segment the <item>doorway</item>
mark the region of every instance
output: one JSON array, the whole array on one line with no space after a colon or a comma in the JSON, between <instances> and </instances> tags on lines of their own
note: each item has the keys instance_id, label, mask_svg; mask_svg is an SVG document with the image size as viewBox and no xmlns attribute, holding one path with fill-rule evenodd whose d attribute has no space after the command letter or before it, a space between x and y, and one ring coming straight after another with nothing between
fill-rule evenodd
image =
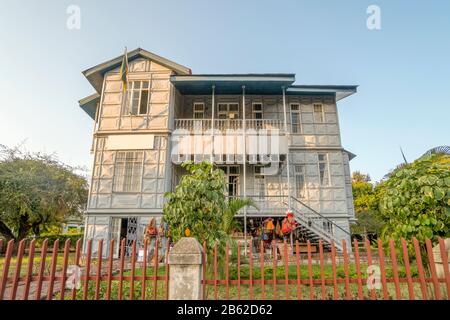
<instances>
[{"instance_id":1,"label":"doorway","mask_svg":"<svg viewBox=\"0 0 450 320\"><path fill-rule=\"evenodd\" d=\"M232 165L230 166L219 166L218 168L222 170L224 172L226 181L226 189L229 197L239 197L240 195L240 168L241 167Z\"/></svg>"},{"instance_id":2,"label":"doorway","mask_svg":"<svg viewBox=\"0 0 450 320\"><path fill-rule=\"evenodd\" d=\"M131 256L132 252L132 247L133 241L138 239L138 217L130 217L126 218L118 217L111 218L110 239L114 240L113 257L118 258L122 254L121 249L121 243L125 238L125 244L124 251L125 256ZM139 244L136 242L137 249Z\"/></svg>"}]
</instances>

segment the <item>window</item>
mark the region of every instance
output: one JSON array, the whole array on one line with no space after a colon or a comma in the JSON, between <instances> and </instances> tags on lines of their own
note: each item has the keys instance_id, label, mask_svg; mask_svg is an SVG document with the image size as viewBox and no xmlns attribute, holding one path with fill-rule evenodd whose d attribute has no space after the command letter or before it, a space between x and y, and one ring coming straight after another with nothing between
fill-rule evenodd
<instances>
[{"instance_id":1,"label":"window","mask_svg":"<svg viewBox=\"0 0 450 320\"><path fill-rule=\"evenodd\" d=\"M253 118L256 119L263 119L262 103L253 103Z\"/></svg>"},{"instance_id":2,"label":"window","mask_svg":"<svg viewBox=\"0 0 450 320\"><path fill-rule=\"evenodd\" d=\"M239 183L240 167L238 166L219 166L218 168L222 170L224 173L226 180L226 191L228 196L231 197L235 197L239 196Z\"/></svg>"},{"instance_id":3,"label":"window","mask_svg":"<svg viewBox=\"0 0 450 320\"><path fill-rule=\"evenodd\" d=\"M296 194L298 198L304 198L305 196L305 166L303 165L295 165L294 168L295 186Z\"/></svg>"},{"instance_id":4,"label":"window","mask_svg":"<svg viewBox=\"0 0 450 320\"><path fill-rule=\"evenodd\" d=\"M221 119L237 119L238 117L239 107L238 103L219 103L218 106L218 118Z\"/></svg>"},{"instance_id":5,"label":"window","mask_svg":"<svg viewBox=\"0 0 450 320\"><path fill-rule=\"evenodd\" d=\"M298 104L292 104L290 105L291 111L291 129L292 133L301 133L301 126L300 109L300 105Z\"/></svg>"},{"instance_id":6,"label":"window","mask_svg":"<svg viewBox=\"0 0 450 320\"><path fill-rule=\"evenodd\" d=\"M255 166L254 169L254 194L258 200L264 200L264 199L266 195L266 190L265 177L262 173L263 171L263 167L261 166Z\"/></svg>"},{"instance_id":7,"label":"window","mask_svg":"<svg viewBox=\"0 0 450 320\"><path fill-rule=\"evenodd\" d=\"M204 117L204 113L205 109L204 107L204 103L194 103L193 108L194 119L203 119Z\"/></svg>"},{"instance_id":8,"label":"window","mask_svg":"<svg viewBox=\"0 0 450 320\"><path fill-rule=\"evenodd\" d=\"M327 154L318 153L318 163L319 175L320 185L323 186L328 186L329 184L329 176L328 163L328 159Z\"/></svg>"},{"instance_id":9,"label":"window","mask_svg":"<svg viewBox=\"0 0 450 320\"><path fill-rule=\"evenodd\" d=\"M124 115L146 115L148 111L149 99L149 81L133 81L128 84L127 88L127 101L126 105L124 109Z\"/></svg>"},{"instance_id":10,"label":"window","mask_svg":"<svg viewBox=\"0 0 450 320\"><path fill-rule=\"evenodd\" d=\"M114 192L139 192L141 188L142 169L143 163L143 151L121 151L117 152L115 164L114 185Z\"/></svg>"},{"instance_id":11,"label":"window","mask_svg":"<svg viewBox=\"0 0 450 320\"><path fill-rule=\"evenodd\" d=\"M254 120L253 120L251 125L252 129L262 129L263 127L263 118L262 103L253 103L252 106L252 115Z\"/></svg>"},{"instance_id":12,"label":"window","mask_svg":"<svg viewBox=\"0 0 450 320\"><path fill-rule=\"evenodd\" d=\"M323 107L321 104L314 104L313 108L314 116L314 122L316 123L320 123L324 122Z\"/></svg>"}]
</instances>

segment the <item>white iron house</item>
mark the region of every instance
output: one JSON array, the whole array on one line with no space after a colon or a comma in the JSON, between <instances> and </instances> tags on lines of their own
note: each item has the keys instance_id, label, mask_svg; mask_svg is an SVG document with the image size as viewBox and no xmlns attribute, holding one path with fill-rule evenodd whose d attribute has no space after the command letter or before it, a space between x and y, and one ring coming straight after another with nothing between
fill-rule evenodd
<instances>
[{"instance_id":1,"label":"white iron house","mask_svg":"<svg viewBox=\"0 0 450 320\"><path fill-rule=\"evenodd\" d=\"M97 92L79 101L80 106L94 121L92 152L94 160L86 217L85 239L104 239L107 253L109 240L126 238L127 253L134 239L141 246L143 230L152 217L161 218L165 192L173 190L183 173L180 161L189 159L194 161L211 160L225 172L229 196L254 198L259 210L247 208L239 214L246 222L263 217L283 217L288 209L294 213L304 235L313 240L321 239L328 244L334 241L339 248L342 239L350 241L349 226L354 220L354 213L349 164L354 155L342 148L337 109L338 101L356 92L356 86L315 85L295 85L295 74L192 74L191 69L139 48L128 53L129 69L127 89L124 93L119 72L123 55L82 72ZM276 154L266 147L253 151L255 140L261 145L278 146ZM95 253L98 241L92 241ZM118 254L119 247L115 245L114 254Z\"/></svg>"}]
</instances>

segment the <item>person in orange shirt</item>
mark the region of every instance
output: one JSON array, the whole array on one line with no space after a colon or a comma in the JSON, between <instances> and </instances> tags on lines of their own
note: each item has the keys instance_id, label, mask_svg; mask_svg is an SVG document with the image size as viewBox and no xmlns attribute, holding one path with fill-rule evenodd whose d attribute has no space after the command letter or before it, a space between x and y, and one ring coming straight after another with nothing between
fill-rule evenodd
<instances>
[{"instance_id":1,"label":"person in orange shirt","mask_svg":"<svg viewBox=\"0 0 450 320\"><path fill-rule=\"evenodd\" d=\"M283 239L287 241L288 241L291 233L296 227L297 224L294 218L294 216L292 212L290 211L288 211L286 217L283 219L282 223L282 227Z\"/></svg>"},{"instance_id":2,"label":"person in orange shirt","mask_svg":"<svg viewBox=\"0 0 450 320\"><path fill-rule=\"evenodd\" d=\"M144 239L147 240L147 244L149 249L148 259L151 260L153 257L156 247L155 249L157 233L156 222L155 218L152 218L149 223L146 227L144 233Z\"/></svg>"}]
</instances>

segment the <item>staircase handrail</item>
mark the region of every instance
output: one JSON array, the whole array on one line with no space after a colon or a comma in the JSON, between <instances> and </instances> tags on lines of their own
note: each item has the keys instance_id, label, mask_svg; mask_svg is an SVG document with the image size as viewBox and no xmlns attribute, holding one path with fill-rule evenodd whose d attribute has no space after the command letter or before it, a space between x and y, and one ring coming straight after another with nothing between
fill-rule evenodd
<instances>
[{"instance_id":1,"label":"staircase handrail","mask_svg":"<svg viewBox=\"0 0 450 320\"><path fill-rule=\"evenodd\" d=\"M319 216L323 219L330 223L335 227L339 228L341 230L346 234L349 236L351 236L351 234L346 230L341 227L333 221L330 219L324 216L323 215L312 208L295 197L291 195L291 199L302 205L311 211L315 214Z\"/></svg>"}]
</instances>

